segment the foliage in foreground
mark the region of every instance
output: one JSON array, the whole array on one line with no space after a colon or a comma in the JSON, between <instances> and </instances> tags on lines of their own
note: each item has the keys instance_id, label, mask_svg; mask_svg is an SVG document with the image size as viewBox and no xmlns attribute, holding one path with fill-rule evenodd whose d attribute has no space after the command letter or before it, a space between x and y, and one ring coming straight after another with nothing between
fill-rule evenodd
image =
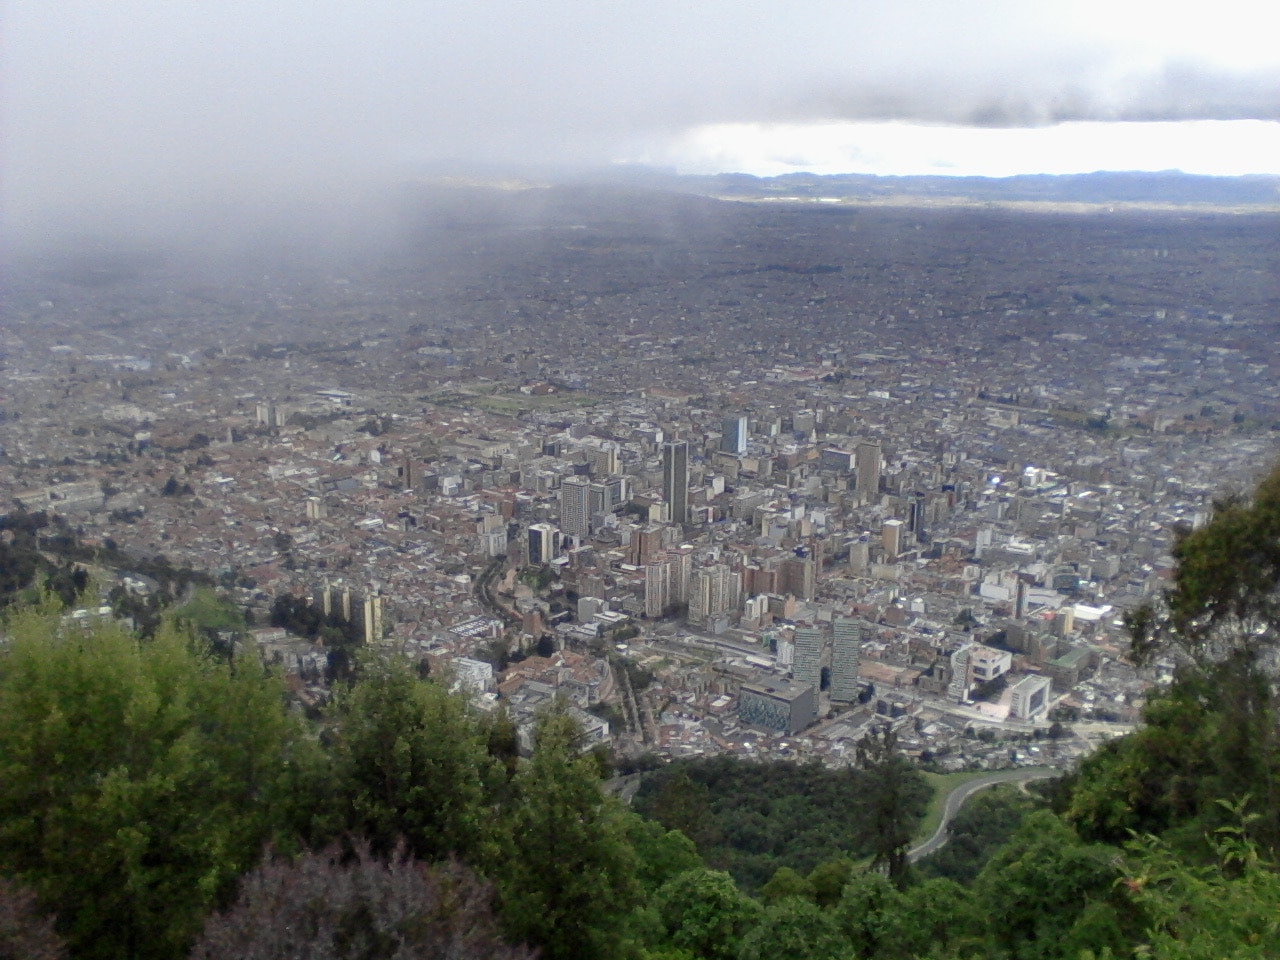
<instances>
[{"instance_id":1,"label":"foliage in foreground","mask_svg":"<svg viewBox=\"0 0 1280 960\"><path fill-rule=\"evenodd\" d=\"M281 788L301 731L283 709L283 687L258 671L235 671L198 651L186 635L165 628L146 643L114 623L87 627L64 623L48 612L29 608L11 615L6 624L9 641L0 673L0 864L5 872L21 877L62 920L61 926L77 957L170 957L183 950L209 910L257 860L274 827Z\"/></svg>"}]
</instances>

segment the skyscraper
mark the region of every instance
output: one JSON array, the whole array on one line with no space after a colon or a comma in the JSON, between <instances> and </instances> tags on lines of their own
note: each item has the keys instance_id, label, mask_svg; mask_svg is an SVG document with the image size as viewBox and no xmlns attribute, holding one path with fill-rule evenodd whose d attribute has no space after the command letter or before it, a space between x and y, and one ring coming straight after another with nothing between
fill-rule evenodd
<instances>
[{"instance_id":1,"label":"skyscraper","mask_svg":"<svg viewBox=\"0 0 1280 960\"><path fill-rule=\"evenodd\" d=\"M724 419L722 426L722 437L720 443L720 451L732 454L742 454L747 450L748 420L746 416L737 416Z\"/></svg>"},{"instance_id":2,"label":"skyscraper","mask_svg":"<svg viewBox=\"0 0 1280 960\"><path fill-rule=\"evenodd\" d=\"M693 572L689 579L687 596L688 600L688 620L695 625L707 625L712 619L734 611L740 600L740 576L724 564L715 564Z\"/></svg>"},{"instance_id":3,"label":"skyscraper","mask_svg":"<svg viewBox=\"0 0 1280 960\"><path fill-rule=\"evenodd\" d=\"M530 525L528 529L528 552L530 564L539 565L548 563L559 554L560 532L550 524L542 523Z\"/></svg>"},{"instance_id":4,"label":"skyscraper","mask_svg":"<svg viewBox=\"0 0 1280 960\"><path fill-rule=\"evenodd\" d=\"M881 467L881 445L874 441L859 442L856 453L856 491L864 501L872 501L878 494L880 485Z\"/></svg>"},{"instance_id":5,"label":"skyscraper","mask_svg":"<svg viewBox=\"0 0 1280 960\"><path fill-rule=\"evenodd\" d=\"M811 626L796 627L794 634L794 660L792 673L795 681L801 684L811 684L816 694L820 687L823 644L823 635L820 628Z\"/></svg>"},{"instance_id":6,"label":"skyscraper","mask_svg":"<svg viewBox=\"0 0 1280 960\"><path fill-rule=\"evenodd\" d=\"M881 530L885 563L894 563L903 548L903 530L905 525L902 520L894 518L884 521Z\"/></svg>"},{"instance_id":7,"label":"skyscraper","mask_svg":"<svg viewBox=\"0 0 1280 960\"><path fill-rule=\"evenodd\" d=\"M567 477L562 481L560 491L560 528L565 535L581 539L587 538L590 533L590 482L584 477Z\"/></svg>"},{"instance_id":8,"label":"skyscraper","mask_svg":"<svg viewBox=\"0 0 1280 960\"><path fill-rule=\"evenodd\" d=\"M687 441L672 441L663 444L663 495L670 508L670 520L674 523L685 523L688 519L689 456Z\"/></svg>"},{"instance_id":9,"label":"skyscraper","mask_svg":"<svg viewBox=\"0 0 1280 960\"><path fill-rule=\"evenodd\" d=\"M833 642L830 695L833 702L851 702L858 697L861 687L858 676L860 658L861 626L856 620L846 617L837 617L833 622Z\"/></svg>"}]
</instances>

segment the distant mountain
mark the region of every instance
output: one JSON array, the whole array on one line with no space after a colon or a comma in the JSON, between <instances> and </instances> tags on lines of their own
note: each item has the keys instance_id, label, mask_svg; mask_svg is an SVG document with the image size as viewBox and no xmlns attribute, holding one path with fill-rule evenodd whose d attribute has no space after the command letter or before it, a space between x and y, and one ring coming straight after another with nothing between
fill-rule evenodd
<instances>
[{"instance_id":1,"label":"distant mountain","mask_svg":"<svg viewBox=\"0 0 1280 960\"><path fill-rule=\"evenodd\" d=\"M927 176L819 175L803 173L764 178L741 174L678 177L681 186L693 192L744 199L796 197L805 199L838 198L875 200L897 197L945 198L984 202L1109 203L1273 207L1280 206L1280 176L1210 177L1167 171L1162 172L1103 172L1068 176L1032 175L1003 178Z\"/></svg>"}]
</instances>

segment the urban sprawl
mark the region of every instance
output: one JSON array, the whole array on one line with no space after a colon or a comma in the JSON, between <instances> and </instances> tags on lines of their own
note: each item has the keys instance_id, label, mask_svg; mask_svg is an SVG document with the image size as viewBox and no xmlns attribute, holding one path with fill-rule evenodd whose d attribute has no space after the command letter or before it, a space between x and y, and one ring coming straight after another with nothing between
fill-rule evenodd
<instances>
[{"instance_id":1,"label":"urban sprawl","mask_svg":"<svg viewBox=\"0 0 1280 960\"><path fill-rule=\"evenodd\" d=\"M1273 216L1177 211L1045 211L717 201L705 197L524 190L455 216L430 205L393 253L352 253L323 266L276 251L254 266L93 252L50 259L13 271L0 328L0 485L6 509L59 515L82 543L207 572L252 619L241 646L280 664L304 703L327 698L325 643L269 624L283 595L350 622L365 644L401 651L470 692L478 709L507 709L524 726L551 697L569 697L592 742L611 742L618 755L798 757L845 765L872 725L893 724L902 750L946 770L1064 764L1135 723L1147 693L1175 664L1132 665L1122 617L1170 584L1178 532L1206 522L1215 498L1246 490L1275 457L1280 419L1277 235ZM127 566L92 570L103 590L120 584L145 597L154 582Z\"/></svg>"}]
</instances>

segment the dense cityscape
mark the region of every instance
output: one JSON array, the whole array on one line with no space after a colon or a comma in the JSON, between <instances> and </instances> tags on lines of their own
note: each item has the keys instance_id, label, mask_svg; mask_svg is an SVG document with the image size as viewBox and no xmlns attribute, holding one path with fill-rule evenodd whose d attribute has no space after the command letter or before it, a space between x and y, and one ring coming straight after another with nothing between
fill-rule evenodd
<instances>
[{"instance_id":1,"label":"dense cityscape","mask_svg":"<svg viewBox=\"0 0 1280 960\"><path fill-rule=\"evenodd\" d=\"M481 710L509 710L527 735L540 706L566 694L593 741L613 744L615 757L813 757L844 766L869 730L890 724L905 752L944 771L1064 764L1130 728L1174 662L1131 663L1123 616L1169 586L1177 536L1206 522L1215 500L1250 488L1275 458L1280 417L1277 234L1269 214L1195 209L1006 209L991 203L736 202L692 194L515 185L428 190L409 198L397 238L316 261L282 243L240 260L88 250L13 271L4 305L0 480L9 510L55 515L81 545L115 561L82 563L101 589L145 599L159 584L142 571L157 560L207 574L251 624L229 642L283 666L303 703L324 703L333 673L333 643L297 624L338 617L360 643L402 651L469 692Z\"/></svg>"}]
</instances>

